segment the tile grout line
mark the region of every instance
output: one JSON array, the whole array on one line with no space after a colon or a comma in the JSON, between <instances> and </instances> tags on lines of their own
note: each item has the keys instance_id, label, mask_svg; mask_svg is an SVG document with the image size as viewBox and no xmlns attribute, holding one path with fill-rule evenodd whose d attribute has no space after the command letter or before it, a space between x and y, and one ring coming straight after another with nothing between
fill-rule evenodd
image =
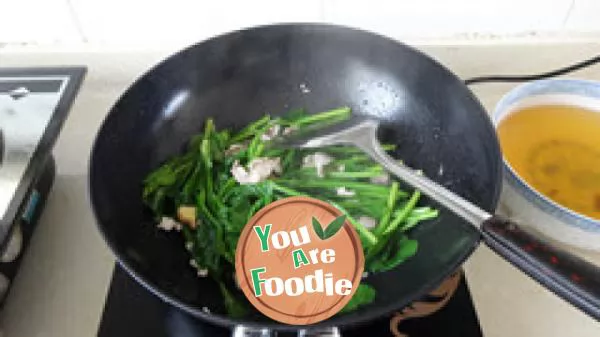
<instances>
[{"instance_id":1,"label":"tile grout line","mask_svg":"<svg viewBox=\"0 0 600 337\"><path fill-rule=\"evenodd\" d=\"M561 26L561 28L563 31L565 27L575 6L575 4L576 0L571 0L571 3L564 18L563 19Z\"/></svg>"},{"instance_id":2,"label":"tile grout line","mask_svg":"<svg viewBox=\"0 0 600 337\"><path fill-rule=\"evenodd\" d=\"M89 41L88 40L85 33L84 32L83 26L77 15L77 12L74 7L71 1L72 0L65 0L68 10L72 20L83 43L87 43Z\"/></svg>"}]
</instances>

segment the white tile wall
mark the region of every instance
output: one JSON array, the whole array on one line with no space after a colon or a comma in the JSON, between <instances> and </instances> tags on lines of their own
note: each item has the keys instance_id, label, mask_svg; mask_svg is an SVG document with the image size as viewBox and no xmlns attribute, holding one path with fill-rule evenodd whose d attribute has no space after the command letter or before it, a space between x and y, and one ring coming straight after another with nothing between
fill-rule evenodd
<instances>
[{"instance_id":1,"label":"white tile wall","mask_svg":"<svg viewBox=\"0 0 600 337\"><path fill-rule=\"evenodd\" d=\"M195 41L220 33L253 25L293 21L319 21L321 17L321 2L317 0L288 1L276 0L258 0L246 1L224 0L211 1L195 0L157 0L153 1L141 0L70 0L75 14L79 20L84 38L91 42L110 42L125 43L133 41L137 43L175 43Z\"/></svg>"},{"instance_id":2,"label":"white tile wall","mask_svg":"<svg viewBox=\"0 0 600 337\"><path fill-rule=\"evenodd\" d=\"M329 22L353 26L378 32L397 38L436 38L470 36L479 34L501 36L537 32L600 32L600 0L298 0L292 1L278 0L94 0L0 0L0 43L84 43L137 45L190 43L223 32L255 25L279 22Z\"/></svg>"},{"instance_id":3,"label":"white tile wall","mask_svg":"<svg viewBox=\"0 0 600 337\"><path fill-rule=\"evenodd\" d=\"M572 8L569 16L565 22L565 29L580 31L596 31L600 30L600 0L574 0Z\"/></svg>"},{"instance_id":4,"label":"white tile wall","mask_svg":"<svg viewBox=\"0 0 600 337\"><path fill-rule=\"evenodd\" d=\"M396 37L436 37L456 35L462 33L509 34L535 30L544 31L560 30L565 16L573 0L452 0L448 1L430 0L397 1L379 0L360 1L356 0L329 0L325 2L324 10L325 20L337 23L350 25L377 31Z\"/></svg>"},{"instance_id":5,"label":"white tile wall","mask_svg":"<svg viewBox=\"0 0 600 337\"><path fill-rule=\"evenodd\" d=\"M76 42L81 40L74 18L68 4L68 0L0 0L0 43L36 43Z\"/></svg>"}]
</instances>

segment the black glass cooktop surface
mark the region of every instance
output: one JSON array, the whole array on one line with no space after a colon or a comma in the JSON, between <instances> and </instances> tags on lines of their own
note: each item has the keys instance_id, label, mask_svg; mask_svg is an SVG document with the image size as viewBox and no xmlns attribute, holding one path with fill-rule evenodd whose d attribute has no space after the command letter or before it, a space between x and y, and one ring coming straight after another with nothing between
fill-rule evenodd
<instances>
[{"instance_id":1,"label":"black glass cooktop surface","mask_svg":"<svg viewBox=\"0 0 600 337\"><path fill-rule=\"evenodd\" d=\"M135 281L121 268L117 265L114 272L98 333L98 337L178 337L231 336L232 331L202 322L164 302L146 290ZM397 314L382 318L367 325L340 331L343 337L371 336L376 337L416 337L440 336L449 337L481 337L482 333L468 288L463 275L459 272L449 279L436 291ZM276 336L295 336L290 334L279 334Z\"/></svg>"}]
</instances>

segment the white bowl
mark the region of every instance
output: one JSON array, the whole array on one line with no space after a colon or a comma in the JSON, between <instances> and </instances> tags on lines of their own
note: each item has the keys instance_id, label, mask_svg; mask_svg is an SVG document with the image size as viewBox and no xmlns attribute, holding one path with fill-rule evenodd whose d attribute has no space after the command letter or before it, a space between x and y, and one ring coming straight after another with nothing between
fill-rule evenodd
<instances>
[{"instance_id":1,"label":"white bowl","mask_svg":"<svg viewBox=\"0 0 600 337\"><path fill-rule=\"evenodd\" d=\"M590 250L600 251L600 221L578 213L558 204L535 190L516 173L504 159L504 182L501 200L504 208L504 212L541 233L557 241ZM600 113L600 82L582 80L562 79L550 79L530 82L517 87L504 96L496 106L493 116L493 120L496 127L507 116L512 112L530 106L554 104L576 106L585 108Z\"/></svg>"}]
</instances>

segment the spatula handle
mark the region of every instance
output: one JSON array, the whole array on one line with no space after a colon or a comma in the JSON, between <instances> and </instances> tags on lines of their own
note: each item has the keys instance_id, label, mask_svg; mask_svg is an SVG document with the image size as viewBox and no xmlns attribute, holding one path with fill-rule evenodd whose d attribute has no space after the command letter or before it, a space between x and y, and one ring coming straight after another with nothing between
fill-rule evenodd
<instances>
[{"instance_id":1,"label":"spatula handle","mask_svg":"<svg viewBox=\"0 0 600 337\"><path fill-rule=\"evenodd\" d=\"M580 309L595 319L600 321L600 268L584 260L550 244L528 232L510 220L496 215L484 222L481 229L484 240L491 249L525 273L556 294Z\"/></svg>"},{"instance_id":2,"label":"spatula handle","mask_svg":"<svg viewBox=\"0 0 600 337\"><path fill-rule=\"evenodd\" d=\"M376 137L377 122L366 122L353 129L353 133L346 134L345 142L354 144L383 166L387 171L416 188L459 216L471 223L480 230L487 245L497 253L544 286L597 320L600 320L600 268L560 249L552 246L521 228L509 219L490 214L466 200L425 177L417 174L412 170L397 163L383 151Z\"/></svg>"}]
</instances>

